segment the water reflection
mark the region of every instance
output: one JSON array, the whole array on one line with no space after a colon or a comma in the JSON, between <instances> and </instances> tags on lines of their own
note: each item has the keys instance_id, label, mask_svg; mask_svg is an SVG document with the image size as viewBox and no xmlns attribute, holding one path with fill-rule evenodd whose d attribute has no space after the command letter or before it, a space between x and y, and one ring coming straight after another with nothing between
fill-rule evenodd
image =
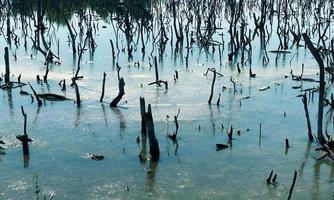
<instances>
[{"instance_id":1,"label":"water reflection","mask_svg":"<svg viewBox=\"0 0 334 200\"><path fill-rule=\"evenodd\" d=\"M146 187L150 192L154 192L155 183L156 173L158 165L158 162L154 162L150 161L148 167L146 182Z\"/></svg>"},{"instance_id":2,"label":"water reflection","mask_svg":"<svg viewBox=\"0 0 334 200\"><path fill-rule=\"evenodd\" d=\"M108 121L107 117L104 103L101 103L102 113L103 111L103 116L106 128L107 126L108 128Z\"/></svg>"},{"instance_id":3,"label":"water reflection","mask_svg":"<svg viewBox=\"0 0 334 200\"><path fill-rule=\"evenodd\" d=\"M23 164L24 168L28 168L29 166L30 156L28 155L23 155Z\"/></svg>"},{"instance_id":4,"label":"water reflection","mask_svg":"<svg viewBox=\"0 0 334 200\"><path fill-rule=\"evenodd\" d=\"M112 112L116 115L119 120L120 133L122 134L123 133L125 128L126 128L126 121L125 116L121 110L122 109L115 107L117 108L111 108Z\"/></svg>"},{"instance_id":5,"label":"water reflection","mask_svg":"<svg viewBox=\"0 0 334 200\"><path fill-rule=\"evenodd\" d=\"M6 89L7 93L7 98L10 111L11 116L13 116L14 113L13 108L13 100L12 93L12 89L8 88L10 89Z\"/></svg>"}]
</instances>

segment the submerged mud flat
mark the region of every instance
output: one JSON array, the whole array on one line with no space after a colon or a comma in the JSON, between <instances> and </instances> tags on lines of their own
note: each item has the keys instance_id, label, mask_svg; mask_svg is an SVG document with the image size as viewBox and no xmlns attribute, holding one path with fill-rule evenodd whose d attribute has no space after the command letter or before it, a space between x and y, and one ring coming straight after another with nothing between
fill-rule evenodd
<instances>
[{"instance_id":1,"label":"submerged mud flat","mask_svg":"<svg viewBox=\"0 0 334 200\"><path fill-rule=\"evenodd\" d=\"M9 47L10 81L16 81L21 73L21 82L31 84L38 94L52 93L66 97L66 101L51 101L42 99L42 106L38 105L36 99L22 92L33 93L28 84L19 88L7 88L0 90L0 139L5 143L0 151L0 199L151 199L287 199L295 170L298 174L291 199L333 199L334 167L330 159L319 159L318 142L308 142L306 120L301 96L307 90L308 106L313 135L317 136L319 68L300 34L307 32L314 44L324 52L323 57L326 67L330 67L333 60L331 42L331 22L333 5L332 1L211 1L82 1L74 3L63 1L15 1L1 2L1 55L5 54L4 47ZM151 104L155 131L160 150L159 162L153 162L149 155L149 142L145 145L147 160L140 160L144 148L141 127L140 97L144 97L147 104ZM24 120L21 110L22 105L27 116L27 133L33 140L29 145L29 159L23 158L21 142L15 136L23 134ZM325 105L323 123L323 131L331 135L334 129L331 105ZM125 81L125 94L115 108L111 108L110 104L119 93L118 65L119 74ZM326 98L330 99L332 83L330 74L326 73ZM4 74L0 85L5 84L5 60L0 58L0 71ZM100 99L104 71L106 73L105 94L102 103ZM71 85L73 77L78 86L81 102L79 107L76 95L75 87ZM217 73L214 84L212 102L208 104L215 69ZM168 136L176 132L173 116L177 116L178 127L176 140ZM277 177L274 183L266 183L271 170ZM163 84L147 85L158 80L167 81L168 88ZM91 160L92 155L104 156L103 160ZM217 149L216 144L227 144L227 148ZM159 79L156 79L155 57L157 61ZM232 141L228 137L232 126L233 130ZM61 80L65 80L66 91L62 88ZM297 75L305 80L293 80ZM290 147L286 149L286 138ZM38 74L41 80L35 81Z\"/></svg>"}]
</instances>

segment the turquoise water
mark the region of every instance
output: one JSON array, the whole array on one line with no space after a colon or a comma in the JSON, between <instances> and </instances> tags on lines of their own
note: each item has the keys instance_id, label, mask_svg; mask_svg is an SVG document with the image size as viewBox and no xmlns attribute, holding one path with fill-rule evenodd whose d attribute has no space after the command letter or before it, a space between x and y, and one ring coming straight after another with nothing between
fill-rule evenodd
<instances>
[{"instance_id":1,"label":"turquoise water","mask_svg":"<svg viewBox=\"0 0 334 200\"><path fill-rule=\"evenodd\" d=\"M259 40L257 36L253 44L253 72L257 74L255 79L250 79L248 73L249 66L243 66L240 75L237 70L235 62L227 62L227 48L223 53L221 67L217 48L213 55L206 55L203 49L196 45L191 49L188 69L185 65L186 50L183 46L183 54L175 56L174 49L167 45L165 53L159 61L159 76L169 83L169 90L147 85L155 79L154 68L149 68L149 62L153 63L153 57L149 58L152 45L148 43L144 60L140 51L140 43L133 57L133 61L129 62L126 53L120 53L118 59L125 82L125 95L120 103L120 107L111 109L108 103L118 94L117 70L112 64L111 51L109 39L115 40L112 24L100 20L100 30L94 35L97 45L94 57L85 52L82 61L80 75L85 76L78 83L83 105L78 109L73 101L57 102L45 101L39 109L35 101L32 105L30 96L21 96L18 89L0 91L0 138L7 144L6 155L0 155L0 199L35 199L36 173L41 191L40 197L54 195L54 199L256 199L286 199L295 169L299 173L293 195L294 199L331 199L333 195L334 168L331 163L317 160L316 144L308 144L306 123L303 106L299 95L301 90L291 88L301 84L286 77L292 68L294 74L301 74L301 64L305 63L304 77L317 79L318 67L308 50L302 47L289 49L290 54L280 55L276 65L275 60L276 54L269 53L270 62L267 66L262 65L263 50L258 46ZM67 85L67 91L63 93L58 85L58 81L65 78L68 85L76 70L76 62L73 58L71 48L67 43L67 27L60 26L55 28L55 36L59 38L61 65L51 65L48 84L37 84L34 77L38 74L42 77L45 72L44 58L40 53L36 53L29 49L25 52L23 47L16 49L12 44L11 53L16 52L18 61L11 59L11 79L15 80L18 75L22 74L22 81L31 83L38 93L50 92L64 95L71 99L75 99L74 89ZM155 166L148 162L143 164L139 162L140 145L135 142L140 133L139 96L145 97L147 103L151 103L156 132L161 154L160 160ZM29 166L24 168L21 144L14 137L23 133L23 117L20 110L22 104L28 116L27 130L30 137L34 139L30 146ZM212 80L212 72L207 77L203 76L208 67L214 67L225 77L217 77L214 94L213 103L217 101L218 93L221 93L221 103L219 107L207 104ZM240 135L234 134L233 147L217 152L215 148L216 143L226 143L228 139L225 129L232 125L235 132L240 129ZM177 146L165 136L174 131L174 124L171 119L166 120L166 115L175 116L180 107L178 142ZM317 92L309 104L312 130L316 132L317 104ZM107 72L105 103L99 103L103 72ZM266 180L271 170L278 174L277 185L267 185ZM94 153L106 156L103 161L94 161L87 158L87 154ZM324 119L328 132L333 133L332 118L325 114ZM267 46L267 50L277 49L278 42L274 37ZM317 83L303 82L303 89L317 87ZM237 90L234 94L230 76L236 81ZM175 69L179 72L179 79L174 83L173 76ZM285 138L289 138L290 148L285 152ZM4 60L0 59L0 71L4 74ZM120 34L120 44L126 45L125 36ZM262 123L262 136L259 140L259 123ZM262 92L259 88L270 85L270 89ZM2 47L6 46L6 41L1 37L0 42ZM132 62L141 62L140 68L136 68ZM29 87L25 86L23 90L31 92ZM4 48L0 48L0 54L4 54ZM153 55L159 55L155 48ZM249 95L250 99L241 99ZM325 113L330 109L326 106Z\"/></svg>"}]
</instances>

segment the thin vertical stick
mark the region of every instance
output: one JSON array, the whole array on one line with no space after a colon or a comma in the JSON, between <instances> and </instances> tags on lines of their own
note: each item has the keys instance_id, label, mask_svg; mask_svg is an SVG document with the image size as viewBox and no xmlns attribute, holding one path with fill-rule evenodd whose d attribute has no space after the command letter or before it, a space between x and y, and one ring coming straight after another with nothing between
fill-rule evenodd
<instances>
[{"instance_id":1,"label":"thin vertical stick","mask_svg":"<svg viewBox=\"0 0 334 200\"><path fill-rule=\"evenodd\" d=\"M5 47L5 52L4 56L5 62L5 82L6 84L10 82L10 73L9 58L8 47Z\"/></svg>"},{"instance_id":2,"label":"thin vertical stick","mask_svg":"<svg viewBox=\"0 0 334 200\"><path fill-rule=\"evenodd\" d=\"M214 73L213 79L211 87L211 91L208 102L210 105L212 100L213 95L215 82L216 78L216 69L213 69L213 73Z\"/></svg>"}]
</instances>

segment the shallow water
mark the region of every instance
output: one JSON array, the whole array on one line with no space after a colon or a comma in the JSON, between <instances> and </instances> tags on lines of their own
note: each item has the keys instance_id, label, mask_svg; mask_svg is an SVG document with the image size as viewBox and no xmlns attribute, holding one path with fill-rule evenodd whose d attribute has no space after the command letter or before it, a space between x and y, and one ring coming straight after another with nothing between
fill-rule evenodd
<instances>
[{"instance_id":1,"label":"shallow water","mask_svg":"<svg viewBox=\"0 0 334 200\"><path fill-rule=\"evenodd\" d=\"M306 123L303 106L300 98L295 96L301 94L300 89L291 89L301 83L283 77L292 71L296 74L301 74L301 64L305 63L304 77L318 79L318 66L307 49L293 47L290 54L280 55L277 64L274 62L276 54L268 54L271 62L266 66L261 65L263 52L259 46L254 45L252 69L257 78L250 79L248 73L249 66L242 66L242 72L238 74L235 63L227 62L227 49L223 53L223 65L219 66L219 56L217 50L213 56L206 56L202 49L195 45L191 50L188 69L182 56L174 56L174 49L167 45L163 59L159 58L159 76L169 83L169 90L147 85L155 79L154 68L149 68L149 62L153 63L153 58L148 59L149 53L142 59L139 46L133 57L134 62L141 61L139 69L129 62L126 53L120 53L117 61L122 68L120 73L125 79L125 94L118 108L110 108L109 103L117 94L118 88L116 67L112 63L109 39L115 39L111 24L101 21L99 26L106 25L105 29L100 29L94 36L98 46L92 57L88 51L83 56L80 74L84 76L78 83L83 105L78 109L73 101L57 102L44 101L42 107L38 108L35 101L32 105L30 96L21 96L18 89L0 91L0 131L1 139L8 144L4 155L0 155L0 199L29 199L36 198L35 189L36 173L41 191L40 195L55 195L54 199L255 199L286 199L295 169L299 173L293 195L294 199L331 199L333 195L334 165L323 161L317 161L316 144L308 144ZM23 47L16 49L12 47L11 52L17 52L17 61L11 58L11 80L22 74L22 82L30 82L38 93L49 92L62 94L71 99L75 99L74 89L67 85L67 91L63 93L58 85L58 81L65 78L68 85L76 69L76 62L67 43L67 28L59 26L56 34L59 38L61 65L51 65L47 84L37 84L35 78L38 73L41 77L45 73L44 58L40 53L35 53L29 49L25 52ZM151 103L156 135L159 142L161 156L157 166L152 166L149 162L141 164L138 157L141 147L135 142L140 133L139 96L144 96L147 103ZM29 167L24 168L21 146L15 136L23 133L23 117L20 110L22 104L28 116L28 135L35 140L30 145ZM222 94L220 107L207 105L212 79L212 72L207 77L203 76L208 67L214 67L225 77L217 77L213 101L217 102L218 92ZM234 131L241 130L241 135L234 134L233 147L217 152L215 148L216 143L226 143L228 139L222 123L225 129L233 125ZM173 132L175 128L172 120L166 121L166 116L175 116L180 107L178 140L177 145L167 138L165 134ZM316 132L317 102L317 92L309 104L313 132ZM99 103L103 72L107 72L105 103ZM277 185L267 185L266 180L271 170L278 174ZM94 161L87 158L87 152L106 156L103 161ZM272 39L266 50L277 49L277 40ZM317 83L303 82L303 89L317 87ZM237 90L234 94L230 76L237 82ZM333 132L332 122L330 117L327 127L329 133ZM285 138L289 138L290 148L285 152ZM174 82L173 73L178 70L180 79ZM258 90L268 84L271 88L263 92ZM0 59L0 71L4 70L4 60ZM259 123L262 123L262 137L259 138ZM3 48L7 44L2 37L0 43ZM121 36L122 44L126 46L125 37ZM150 52L152 47L148 44L146 52ZM30 92L30 88L26 86L22 90ZM249 95L250 99L240 99ZM0 54L5 54L1 47ZM253 44L258 43L258 37ZM187 53L184 48L183 56ZM228 88L223 91L223 86Z\"/></svg>"}]
</instances>

